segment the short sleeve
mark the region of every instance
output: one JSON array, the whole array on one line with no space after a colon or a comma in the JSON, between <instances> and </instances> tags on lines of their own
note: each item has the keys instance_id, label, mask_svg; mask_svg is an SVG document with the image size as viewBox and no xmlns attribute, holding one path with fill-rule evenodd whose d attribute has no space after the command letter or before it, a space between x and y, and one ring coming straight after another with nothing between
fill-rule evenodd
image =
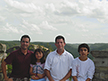
<instances>
[{"instance_id":1,"label":"short sleeve","mask_svg":"<svg viewBox=\"0 0 108 81\"><path fill-rule=\"evenodd\" d=\"M11 64L15 58L15 56L14 52L13 52L9 54L4 61L8 64Z\"/></svg>"},{"instance_id":2,"label":"short sleeve","mask_svg":"<svg viewBox=\"0 0 108 81\"><path fill-rule=\"evenodd\" d=\"M51 55L49 53L48 56L47 56L45 64L44 69L50 70L51 66Z\"/></svg>"},{"instance_id":3,"label":"short sleeve","mask_svg":"<svg viewBox=\"0 0 108 81\"><path fill-rule=\"evenodd\" d=\"M72 65L74 58L72 55L72 53L69 57L69 63L70 69L72 69Z\"/></svg>"},{"instance_id":4,"label":"short sleeve","mask_svg":"<svg viewBox=\"0 0 108 81\"><path fill-rule=\"evenodd\" d=\"M32 63L31 65L30 63L30 67L33 67Z\"/></svg>"},{"instance_id":5,"label":"short sleeve","mask_svg":"<svg viewBox=\"0 0 108 81\"><path fill-rule=\"evenodd\" d=\"M72 76L77 76L77 67L76 60L73 60L72 65Z\"/></svg>"}]
</instances>

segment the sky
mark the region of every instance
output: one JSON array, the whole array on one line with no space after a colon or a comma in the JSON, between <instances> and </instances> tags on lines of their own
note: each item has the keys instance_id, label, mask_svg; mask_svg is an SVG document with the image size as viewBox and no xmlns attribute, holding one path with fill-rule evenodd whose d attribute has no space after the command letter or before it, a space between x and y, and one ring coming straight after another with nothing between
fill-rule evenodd
<instances>
[{"instance_id":1,"label":"sky","mask_svg":"<svg viewBox=\"0 0 108 81\"><path fill-rule=\"evenodd\" d=\"M106 0L0 0L0 40L10 41L13 40L20 40L21 36L25 34L29 35L31 39L31 42L54 42L55 37L59 35L65 36L66 42L67 43L108 43L108 1Z\"/></svg>"}]
</instances>

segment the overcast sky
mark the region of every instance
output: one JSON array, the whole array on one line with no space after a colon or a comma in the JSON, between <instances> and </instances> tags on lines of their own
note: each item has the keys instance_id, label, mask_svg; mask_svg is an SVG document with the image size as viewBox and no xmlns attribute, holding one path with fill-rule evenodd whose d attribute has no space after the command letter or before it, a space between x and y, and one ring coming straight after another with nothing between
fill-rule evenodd
<instances>
[{"instance_id":1,"label":"overcast sky","mask_svg":"<svg viewBox=\"0 0 108 81\"><path fill-rule=\"evenodd\" d=\"M27 34L31 37L32 42L36 41L47 42L54 42L54 40L57 35L63 35L66 39L66 43L108 43L108 1L106 0L0 0L0 40L19 40L22 35Z\"/></svg>"}]
</instances>

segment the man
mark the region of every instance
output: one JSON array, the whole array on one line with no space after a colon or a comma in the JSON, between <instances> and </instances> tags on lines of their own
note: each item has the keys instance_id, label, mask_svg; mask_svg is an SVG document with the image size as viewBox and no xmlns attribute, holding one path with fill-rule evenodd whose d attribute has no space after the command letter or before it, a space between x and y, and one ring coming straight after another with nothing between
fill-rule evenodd
<instances>
[{"instance_id":1,"label":"man","mask_svg":"<svg viewBox=\"0 0 108 81\"><path fill-rule=\"evenodd\" d=\"M57 48L57 49L49 54L48 55L46 60L44 70L45 68L45 72L47 76L48 77L46 81L69 81L69 79L68 79L71 75L72 66L72 62L74 58L73 58L72 54L71 54L64 49L65 43L66 45L65 40L63 36L57 36L55 39L55 45Z\"/></svg>"},{"instance_id":2,"label":"man","mask_svg":"<svg viewBox=\"0 0 108 81\"><path fill-rule=\"evenodd\" d=\"M3 61L1 65L2 67L3 74L5 81L29 81L29 76L30 78L29 73L30 64L31 58L31 54L34 53L28 50L28 49L30 42L30 37L27 35L23 35L21 38L20 44L21 44L20 50L19 48L18 50L11 52L13 53L10 53L8 57ZM6 70L6 65L8 64L12 64L12 72L9 77L8 79L7 75Z\"/></svg>"}]
</instances>

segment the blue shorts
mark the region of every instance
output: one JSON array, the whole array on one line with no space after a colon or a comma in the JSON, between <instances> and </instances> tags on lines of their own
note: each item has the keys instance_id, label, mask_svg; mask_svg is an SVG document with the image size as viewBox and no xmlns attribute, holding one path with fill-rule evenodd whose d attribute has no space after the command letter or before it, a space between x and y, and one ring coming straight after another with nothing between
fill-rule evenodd
<instances>
[{"instance_id":1,"label":"blue shorts","mask_svg":"<svg viewBox=\"0 0 108 81\"><path fill-rule=\"evenodd\" d=\"M29 81L46 81L45 78L43 78L36 80L32 79Z\"/></svg>"}]
</instances>

